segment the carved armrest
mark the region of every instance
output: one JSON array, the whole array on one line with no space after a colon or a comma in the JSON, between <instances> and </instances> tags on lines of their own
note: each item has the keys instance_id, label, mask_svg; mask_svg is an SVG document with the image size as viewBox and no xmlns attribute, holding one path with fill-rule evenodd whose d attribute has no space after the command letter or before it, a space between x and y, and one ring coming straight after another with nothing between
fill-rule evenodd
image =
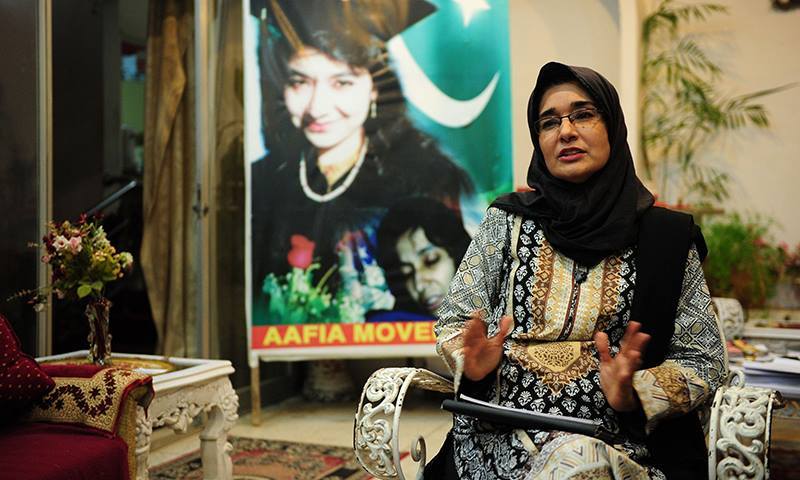
<instances>
[{"instance_id":1,"label":"carved armrest","mask_svg":"<svg viewBox=\"0 0 800 480\"><path fill-rule=\"evenodd\" d=\"M27 421L39 421L86 426L111 435L117 435L125 412L126 400L133 399L135 403L148 402L152 395L152 380L150 376L119 368L94 369L90 366L80 366L71 370L72 375L51 375L56 385L51 391L34 404L27 416Z\"/></svg>"},{"instance_id":2,"label":"carved armrest","mask_svg":"<svg viewBox=\"0 0 800 480\"><path fill-rule=\"evenodd\" d=\"M453 385L451 381L424 369L416 368L385 368L376 371L369 378L364 387L355 417L353 446L356 457L363 468L376 478L387 480L406 480L400 465L399 430L399 423L403 402L408 388L412 386L427 390L453 394ZM426 461L425 440L420 434L412 442L410 451L413 460L420 464L416 478L421 478Z\"/></svg>"},{"instance_id":3,"label":"carved armrest","mask_svg":"<svg viewBox=\"0 0 800 480\"><path fill-rule=\"evenodd\" d=\"M712 305L722 326L724 335L726 340L731 340L741 338L744 330L745 319L744 310L740 302L734 298L712 297Z\"/></svg>"},{"instance_id":4,"label":"carved armrest","mask_svg":"<svg viewBox=\"0 0 800 480\"><path fill-rule=\"evenodd\" d=\"M740 370L733 370L727 384L717 390L711 409L709 437L709 479L761 479L768 478L768 460L772 414L773 408L782 408L784 404L780 392L768 388L745 386L744 373Z\"/></svg>"}]
</instances>

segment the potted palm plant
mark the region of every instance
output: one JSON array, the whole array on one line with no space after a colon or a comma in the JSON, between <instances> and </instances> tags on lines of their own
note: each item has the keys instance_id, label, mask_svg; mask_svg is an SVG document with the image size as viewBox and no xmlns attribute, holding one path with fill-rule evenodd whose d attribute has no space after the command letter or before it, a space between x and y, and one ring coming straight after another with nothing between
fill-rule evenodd
<instances>
[{"instance_id":1,"label":"potted palm plant","mask_svg":"<svg viewBox=\"0 0 800 480\"><path fill-rule=\"evenodd\" d=\"M661 0L653 11L643 19L640 82L642 127L640 132L642 149L641 161L644 177L658 190L660 199L669 204L706 208L728 197L729 175L721 169L712 165L697 153L717 135L750 126L766 129L769 125L769 116L764 106L755 101L761 97L786 89L789 85L731 96L720 93L718 85L723 73L720 65L710 58L700 44L697 37L687 33L687 27L694 23L704 21L713 15L728 13L727 7L711 3L684 5L671 0Z\"/></svg>"}]
</instances>

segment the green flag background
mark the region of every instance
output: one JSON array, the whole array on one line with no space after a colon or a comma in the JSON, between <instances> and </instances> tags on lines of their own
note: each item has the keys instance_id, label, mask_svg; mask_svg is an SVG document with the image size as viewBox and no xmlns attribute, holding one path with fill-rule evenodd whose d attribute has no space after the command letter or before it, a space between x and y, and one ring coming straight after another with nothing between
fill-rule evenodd
<instances>
[{"instance_id":1,"label":"green flag background","mask_svg":"<svg viewBox=\"0 0 800 480\"><path fill-rule=\"evenodd\" d=\"M459 100L468 100L480 93L496 73L500 76L490 100L481 114L471 124L458 128L451 128L439 124L409 102L409 115L418 127L435 137L447 153L468 170L485 201L490 202L496 195L512 190L512 174L511 88L508 22L508 0L496 0L478 1L430 0L439 8L435 13L401 34L413 57L431 80L444 94ZM477 10L469 17L469 5L482 5L488 9ZM406 93L416 86L402 79Z\"/></svg>"}]
</instances>

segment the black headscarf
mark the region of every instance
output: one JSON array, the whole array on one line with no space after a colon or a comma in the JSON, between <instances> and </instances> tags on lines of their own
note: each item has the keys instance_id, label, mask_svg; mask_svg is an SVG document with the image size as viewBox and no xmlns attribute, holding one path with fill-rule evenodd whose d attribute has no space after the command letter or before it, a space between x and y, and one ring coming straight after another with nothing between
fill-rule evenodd
<instances>
[{"instance_id":1,"label":"black headscarf","mask_svg":"<svg viewBox=\"0 0 800 480\"><path fill-rule=\"evenodd\" d=\"M654 202L654 198L636 176L632 156L627 141L627 130L617 92L611 83L598 73L588 68L572 66L551 62L542 67L528 104L528 123L534 150L526 181L533 191L507 194L495 200L492 206L536 220L543 230L546 238L557 250L580 264L591 267L609 255L635 243L637 238L637 220ZM574 183L556 178L547 169L534 126L537 119L543 94L552 86L575 81L587 92L600 111L607 128L610 146L610 156L606 165L583 183Z\"/></svg>"}]
</instances>

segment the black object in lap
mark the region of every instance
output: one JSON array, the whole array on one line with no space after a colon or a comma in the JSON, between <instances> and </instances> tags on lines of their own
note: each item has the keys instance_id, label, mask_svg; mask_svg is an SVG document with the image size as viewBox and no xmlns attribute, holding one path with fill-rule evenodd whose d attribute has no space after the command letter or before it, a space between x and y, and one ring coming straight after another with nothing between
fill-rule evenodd
<instances>
[{"instance_id":1,"label":"black object in lap","mask_svg":"<svg viewBox=\"0 0 800 480\"><path fill-rule=\"evenodd\" d=\"M467 415L491 423L526 430L557 430L591 436L610 444L622 442L598 423L592 422L586 420L563 416L542 414L514 409L505 409L499 406L492 407L474 403L470 401L461 401L445 399L440 407L455 414Z\"/></svg>"}]
</instances>

